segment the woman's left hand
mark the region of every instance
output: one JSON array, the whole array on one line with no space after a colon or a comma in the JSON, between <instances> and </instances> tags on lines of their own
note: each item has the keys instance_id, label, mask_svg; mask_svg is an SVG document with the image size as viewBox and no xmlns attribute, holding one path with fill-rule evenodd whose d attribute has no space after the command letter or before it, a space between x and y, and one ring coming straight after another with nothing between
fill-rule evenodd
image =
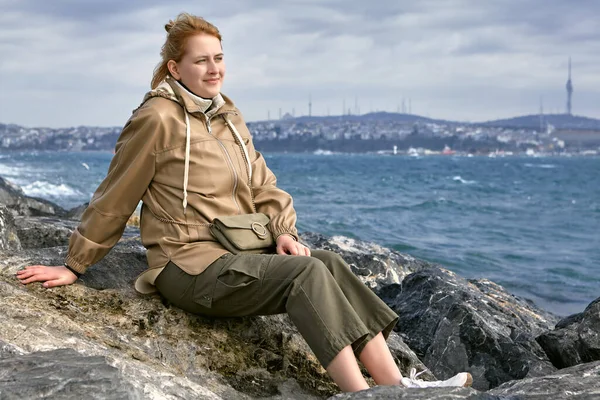
<instances>
[{"instance_id":1,"label":"woman's left hand","mask_svg":"<svg viewBox=\"0 0 600 400\"><path fill-rule=\"evenodd\" d=\"M277 254L284 255L288 254L291 255L310 256L311 253L309 248L298 242L291 236L286 234L283 234L278 237L276 241L277 245L277 249L276 247Z\"/></svg>"}]
</instances>

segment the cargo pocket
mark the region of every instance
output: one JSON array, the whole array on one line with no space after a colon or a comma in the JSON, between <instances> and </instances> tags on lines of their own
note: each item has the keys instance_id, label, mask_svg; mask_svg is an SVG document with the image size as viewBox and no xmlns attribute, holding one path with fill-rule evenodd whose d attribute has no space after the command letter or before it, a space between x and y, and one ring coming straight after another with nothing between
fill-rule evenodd
<instances>
[{"instance_id":1,"label":"cargo pocket","mask_svg":"<svg viewBox=\"0 0 600 400\"><path fill-rule=\"evenodd\" d=\"M192 299L193 302L207 308L211 308L215 290L216 281L220 272L227 264L228 259L232 256L229 252L222 256L209 265L207 269L199 274L196 278L194 284Z\"/></svg>"},{"instance_id":2,"label":"cargo pocket","mask_svg":"<svg viewBox=\"0 0 600 400\"><path fill-rule=\"evenodd\" d=\"M231 262L226 264L220 272L217 280L213 298L213 302L218 302L222 304L250 305L254 305L258 302L265 266L268 261L268 257L257 255L244 255L232 257Z\"/></svg>"}]
</instances>

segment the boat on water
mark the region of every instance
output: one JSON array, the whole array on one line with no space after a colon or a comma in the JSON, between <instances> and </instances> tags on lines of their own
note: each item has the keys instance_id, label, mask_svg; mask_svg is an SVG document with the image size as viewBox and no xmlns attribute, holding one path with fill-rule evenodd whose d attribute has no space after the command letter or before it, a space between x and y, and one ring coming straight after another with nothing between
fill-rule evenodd
<instances>
[{"instance_id":1,"label":"boat on water","mask_svg":"<svg viewBox=\"0 0 600 400\"><path fill-rule=\"evenodd\" d=\"M444 155L454 155L456 152L453 150L447 145L445 145L443 150L441 154Z\"/></svg>"}]
</instances>

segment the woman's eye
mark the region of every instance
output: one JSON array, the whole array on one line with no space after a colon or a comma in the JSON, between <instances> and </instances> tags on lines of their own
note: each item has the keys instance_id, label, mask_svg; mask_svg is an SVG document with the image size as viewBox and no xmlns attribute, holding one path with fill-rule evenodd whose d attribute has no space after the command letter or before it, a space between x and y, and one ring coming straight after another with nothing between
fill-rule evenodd
<instances>
[{"instance_id":1,"label":"woman's eye","mask_svg":"<svg viewBox=\"0 0 600 400\"><path fill-rule=\"evenodd\" d=\"M204 59L202 59L195 62L198 64L200 64L205 62L207 60Z\"/></svg>"}]
</instances>

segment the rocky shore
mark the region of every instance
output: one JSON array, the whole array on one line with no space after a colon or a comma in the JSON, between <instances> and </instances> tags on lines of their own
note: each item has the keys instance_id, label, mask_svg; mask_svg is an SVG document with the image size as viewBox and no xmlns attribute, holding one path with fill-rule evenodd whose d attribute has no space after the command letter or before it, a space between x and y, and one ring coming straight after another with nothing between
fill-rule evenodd
<instances>
[{"instance_id":1,"label":"rocky shore","mask_svg":"<svg viewBox=\"0 0 600 400\"><path fill-rule=\"evenodd\" d=\"M420 376L425 379L444 379L460 371L470 371L474 378L473 388L404 389L400 387L377 387L355 394L340 394L286 315L228 319L212 319L191 315L168 304L157 295L142 298L132 288L133 279L147 267L137 227L129 225L122 239L104 259L93 267L73 285L44 290L40 284L21 285L15 277L16 271L30 264L62 265L71 231L75 228L82 209L67 211L46 201L25 196L19 189L0 178L0 375L0 399L82 398L99 399L323 399L600 399L600 297L579 314L560 319L513 295L489 280L467 280L439 266L373 244L342 237L325 237L317 233L302 233L302 240L313 248L334 250L342 255L357 276L399 314L400 320L388 343L404 375L412 368L431 371Z\"/></svg>"}]
</instances>

